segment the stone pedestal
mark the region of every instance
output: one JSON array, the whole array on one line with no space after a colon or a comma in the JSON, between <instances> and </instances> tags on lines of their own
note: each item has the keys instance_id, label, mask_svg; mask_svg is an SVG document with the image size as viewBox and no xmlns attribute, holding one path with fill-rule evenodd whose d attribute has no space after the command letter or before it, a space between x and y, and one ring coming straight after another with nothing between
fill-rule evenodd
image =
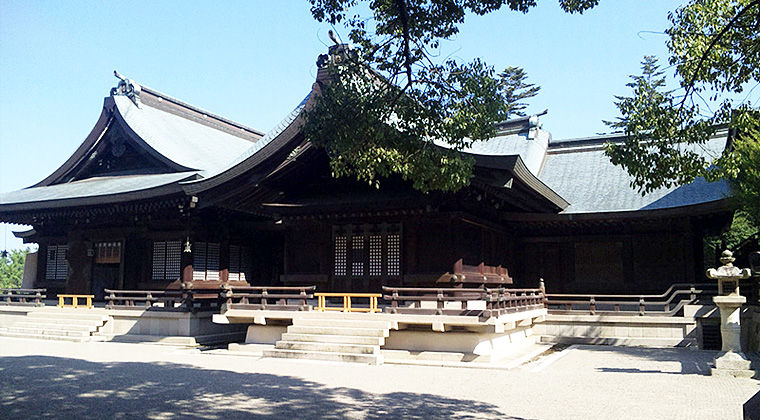
<instances>
[{"instance_id":1,"label":"stone pedestal","mask_svg":"<svg viewBox=\"0 0 760 420\"><path fill-rule=\"evenodd\" d=\"M711 369L711 374L715 376L729 376L747 378L752 378L756 373L750 369L751 362L743 355L741 347L741 328L740 324L741 308L747 299L739 294L739 280L750 277L748 270L740 270L732 265L733 259L730 251L724 251L721 261L724 265L716 269L708 269L707 276L713 279L718 279L720 296L716 296L712 299L719 309L721 318L722 351L714 361L715 367Z\"/></svg>"},{"instance_id":2,"label":"stone pedestal","mask_svg":"<svg viewBox=\"0 0 760 420\"><path fill-rule=\"evenodd\" d=\"M715 360L715 368L710 369L713 376L729 376L747 378L752 378L755 373L750 367L751 363L744 355L741 351L740 335L741 331L740 323L741 305L746 302L746 297L730 295L728 296L717 296L713 298L720 311L721 317L722 351Z\"/></svg>"}]
</instances>

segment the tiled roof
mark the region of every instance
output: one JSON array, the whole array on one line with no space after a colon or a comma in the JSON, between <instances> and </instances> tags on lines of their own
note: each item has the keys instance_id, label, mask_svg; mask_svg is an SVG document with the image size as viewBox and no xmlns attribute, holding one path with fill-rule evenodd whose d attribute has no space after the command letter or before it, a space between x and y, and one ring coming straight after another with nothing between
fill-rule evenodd
<instances>
[{"instance_id":1,"label":"tiled roof","mask_svg":"<svg viewBox=\"0 0 760 420\"><path fill-rule=\"evenodd\" d=\"M539 178L551 188L572 204L562 213L616 212L638 210L650 210L686 206L720 200L726 197L729 191L727 183L723 182L708 183L702 177L688 185L679 187L661 188L642 196L635 188L631 187L631 177L622 167L613 165L604 152L602 146L603 142L613 140L614 136L607 136L551 143L543 168ZM702 147L695 147L694 150L704 155L718 156L726 145L726 135L721 135L710 140Z\"/></svg>"},{"instance_id":2,"label":"tiled roof","mask_svg":"<svg viewBox=\"0 0 760 420\"><path fill-rule=\"evenodd\" d=\"M144 104L139 107L127 96L119 95L113 95L117 110L127 124L147 145L166 158L187 169L198 170L215 171L225 166L251 146L251 142L241 138L168 112L163 111Z\"/></svg>"},{"instance_id":3,"label":"tiled roof","mask_svg":"<svg viewBox=\"0 0 760 420\"><path fill-rule=\"evenodd\" d=\"M289 113L286 117L263 137L223 167L215 171L206 171L202 173L203 179L186 183L185 189L190 193L194 193L200 190L220 184L227 180L231 179L254 166L258 161L255 157L261 155L261 151L274 140L278 138L282 133L296 121L303 111L311 95L311 91L298 105L294 110Z\"/></svg>"},{"instance_id":4,"label":"tiled roof","mask_svg":"<svg viewBox=\"0 0 760 420\"><path fill-rule=\"evenodd\" d=\"M145 191L161 188L196 176L197 172L182 172L180 173L123 176L113 177L98 177L69 183L29 188L0 194L0 211L5 210L10 211L14 205L28 203L38 203L42 206L49 207L58 207L57 203L64 205L65 200L78 200L73 204L82 205L88 204L83 199L92 198L101 201L106 197L124 195L124 198L135 199L128 194L139 192L141 198L150 198L151 194ZM178 185L175 192L181 191ZM121 201L117 199L107 201Z\"/></svg>"}]
</instances>

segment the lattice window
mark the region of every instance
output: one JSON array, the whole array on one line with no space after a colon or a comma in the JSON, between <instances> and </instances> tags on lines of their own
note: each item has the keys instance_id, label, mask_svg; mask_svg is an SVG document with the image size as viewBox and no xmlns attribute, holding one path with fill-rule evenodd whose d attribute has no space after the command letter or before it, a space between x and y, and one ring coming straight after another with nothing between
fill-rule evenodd
<instances>
[{"instance_id":1,"label":"lattice window","mask_svg":"<svg viewBox=\"0 0 760 420\"><path fill-rule=\"evenodd\" d=\"M335 236L334 241L334 247L335 252L334 259L334 275L339 276L343 276L347 275L347 236Z\"/></svg>"},{"instance_id":2,"label":"lattice window","mask_svg":"<svg viewBox=\"0 0 760 420\"><path fill-rule=\"evenodd\" d=\"M195 242L192 247L193 257L193 281L204 281L206 278L207 245L208 243L202 242Z\"/></svg>"},{"instance_id":3,"label":"lattice window","mask_svg":"<svg viewBox=\"0 0 760 420\"><path fill-rule=\"evenodd\" d=\"M401 235L397 233L387 234L387 270L386 268L387 275L393 276L397 276L401 275Z\"/></svg>"},{"instance_id":4,"label":"lattice window","mask_svg":"<svg viewBox=\"0 0 760 420\"><path fill-rule=\"evenodd\" d=\"M181 269L181 241L155 241L153 245L152 272L152 281L174 281L180 279Z\"/></svg>"},{"instance_id":5,"label":"lattice window","mask_svg":"<svg viewBox=\"0 0 760 420\"><path fill-rule=\"evenodd\" d=\"M68 274L68 266L67 261L68 245L48 245L47 249L46 272L45 279L52 281L66 281Z\"/></svg>"},{"instance_id":6,"label":"lattice window","mask_svg":"<svg viewBox=\"0 0 760 420\"><path fill-rule=\"evenodd\" d=\"M382 242L383 237L380 235L371 235L369 238L369 276L381 276L383 273L383 246Z\"/></svg>"},{"instance_id":7,"label":"lattice window","mask_svg":"<svg viewBox=\"0 0 760 420\"><path fill-rule=\"evenodd\" d=\"M166 244L166 271L165 269L166 280L174 281L180 279L181 275L181 263L182 245L181 241L167 241Z\"/></svg>"},{"instance_id":8,"label":"lattice window","mask_svg":"<svg viewBox=\"0 0 760 420\"><path fill-rule=\"evenodd\" d=\"M236 245L230 245L229 250L229 281L240 281L241 266L240 262L241 254L241 247Z\"/></svg>"},{"instance_id":9,"label":"lattice window","mask_svg":"<svg viewBox=\"0 0 760 420\"><path fill-rule=\"evenodd\" d=\"M230 245L229 250L229 281L247 281L247 273L250 273L252 252L250 248L236 245Z\"/></svg>"},{"instance_id":10,"label":"lattice window","mask_svg":"<svg viewBox=\"0 0 760 420\"><path fill-rule=\"evenodd\" d=\"M193 245L193 280L198 281L219 281L220 253L220 243L195 242Z\"/></svg>"},{"instance_id":11,"label":"lattice window","mask_svg":"<svg viewBox=\"0 0 760 420\"><path fill-rule=\"evenodd\" d=\"M351 274L353 276L360 276L364 275L364 271L365 263L364 253L365 247L364 248L365 238L362 236L354 236L351 241L352 245L352 251Z\"/></svg>"},{"instance_id":12,"label":"lattice window","mask_svg":"<svg viewBox=\"0 0 760 420\"><path fill-rule=\"evenodd\" d=\"M401 276L401 224L372 224L337 226L333 227L334 263L333 275L338 276L365 277Z\"/></svg>"}]
</instances>

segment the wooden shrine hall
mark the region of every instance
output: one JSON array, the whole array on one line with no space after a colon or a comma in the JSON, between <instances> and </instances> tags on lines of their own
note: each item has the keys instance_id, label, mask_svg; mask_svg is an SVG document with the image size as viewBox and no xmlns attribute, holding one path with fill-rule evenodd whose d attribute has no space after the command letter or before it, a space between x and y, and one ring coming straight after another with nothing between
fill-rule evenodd
<instances>
[{"instance_id":1,"label":"wooden shrine hall","mask_svg":"<svg viewBox=\"0 0 760 420\"><path fill-rule=\"evenodd\" d=\"M16 235L39 246L32 287L47 289L49 293L87 293L103 299L105 289L160 290L180 289L219 290L222 285L312 286L323 292L377 292L382 287L483 286L486 273L516 287L536 287L542 277L549 291L560 293L660 292L673 283L700 281L702 274L702 239L727 227L733 216L726 202L727 185L699 180L682 187L662 188L643 197L630 186L630 177L603 154L603 143L621 140L616 134L559 141L543 128L538 114L499 123L495 137L462 151L475 159L472 184L455 193L421 193L399 178L384 179L380 190L349 178L331 178L326 152L312 145L301 131L304 115L327 78L322 67L310 92L276 127L264 133L190 105L117 74L119 82L105 99L101 116L79 148L52 174L30 187L0 195L0 221L33 226ZM705 149L719 153L727 144L728 132L707 141Z\"/></svg>"}]
</instances>

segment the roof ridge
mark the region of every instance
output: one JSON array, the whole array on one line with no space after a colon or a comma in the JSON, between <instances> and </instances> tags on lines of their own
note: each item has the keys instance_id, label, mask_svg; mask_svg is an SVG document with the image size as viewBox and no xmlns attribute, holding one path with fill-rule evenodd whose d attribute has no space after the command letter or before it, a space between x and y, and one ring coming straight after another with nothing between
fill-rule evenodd
<instances>
[{"instance_id":1,"label":"roof ridge","mask_svg":"<svg viewBox=\"0 0 760 420\"><path fill-rule=\"evenodd\" d=\"M114 75L121 80L118 86L111 89L111 96L117 95L121 86L126 85L136 85L140 87L134 90L130 89L130 92L135 92L134 96L138 98L141 92L146 92L163 100L168 101L180 107L185 108L206 117L211 118L258 136L263 136L267 133L234 121L211 112L199 107L195 106L135 81L135 80L124 77L115 70Z\"/></svg>"}]
</instances>

